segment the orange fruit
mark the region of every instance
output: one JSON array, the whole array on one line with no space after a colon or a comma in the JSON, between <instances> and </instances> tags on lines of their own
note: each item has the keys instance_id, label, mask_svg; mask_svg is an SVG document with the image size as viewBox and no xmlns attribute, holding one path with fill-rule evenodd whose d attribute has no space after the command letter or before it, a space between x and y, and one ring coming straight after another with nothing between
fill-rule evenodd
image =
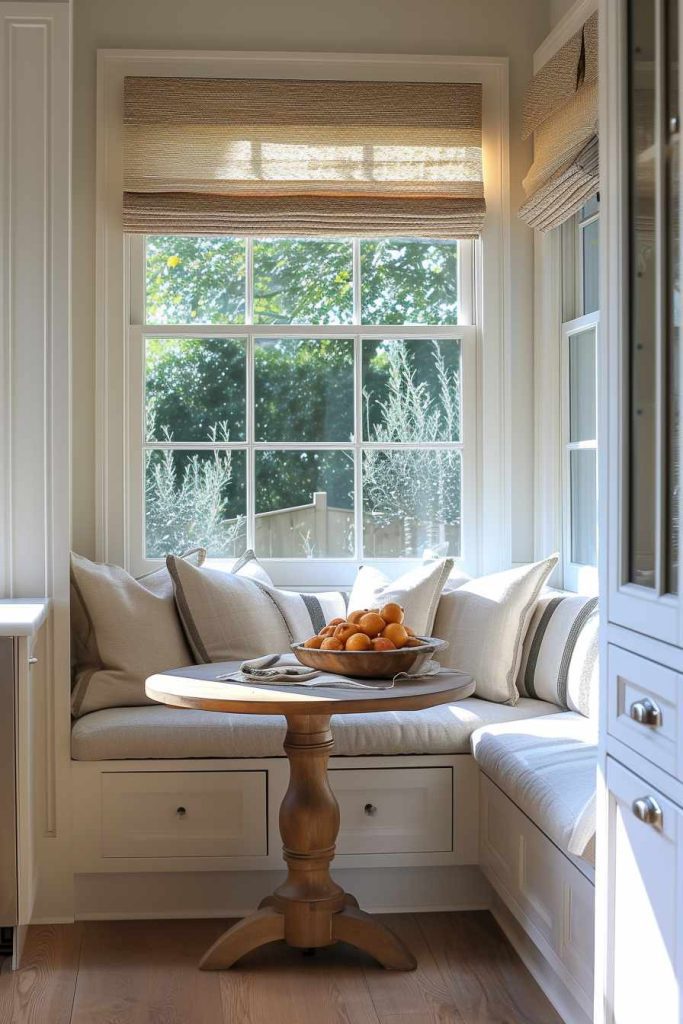
<instances>
[{"instance_id":1,"label":"orange fruit","mask_svg":"<svg viewBox=\"0 0 683 1024\"><path fill-rule=\"evenodd\" d=\"M318 635L324 638L329 637L333 635L336 627L332 625L328 625L321 629Z\"/></svg>"},{"instance_id":2,"label":"orange fruit","mask_svg":"<svg viewBox=\"0 0 683 1024\"><path fill-rule=\"evenodd\" d=\"M422 646L423 642L418 638L409 636L404 645L402 645L406 648L413 648Z\"/></svg>"},{"instance_id":3,"label":"orange fruit","mask_svg":"<svg viewBox=\"0 0 683 1024\"><path fill-rule=\"evenodd\" d=\"M319 636L314 636L305 641L303 647L311 649L318 649L322 646L323 638Z\"/></svg>"},{"instance_id":4,"label":"orange fruit","mask_svg":"<svg viewBox=\"0 0 683 1024\"><path fill-rule=\"evenodd\" d=\"M415 632L412 628L408 626L403 623L405 629L409 637L414 637L416 636Z\"/></svg>"},{"instance_id":5,"label":"orange fruit","mask_svg":"<svg viewBox=\"0 0 683 1024\"><path fill-rule=\"evenodd\" d=\"M360 610L357 610L350 613L347 618L348 623L357 624L362 616L367 613L368 609L364 609Z\"/></svg>"},{"instance_id":6,"label":"orange fruit","mask_svg":"<svg viewBox=\"0 0 683 1024\"><path fill-rule=\"evenodd\" d=\"M386 625L383 619L378 613L372 612L368 612L360 618L358 625L361 631L366 634L371 638L375 637L380 634Z\"/></svg>"},{"instance_id":7,"label":"orange fruit","mask_svg":"<svg viewBox=\"0 0 683 1024\"><path fill-rule=\"evenodd\" d=\"M404 609L398 604L394 602L390 602L383 606L380 612L380 614L387 624L392 623L403 623L404 617Z\"/></svg>"},{"instance_id":8,"label":"orange fruit","mask_svg":"<svg viewBox=\"0 0 683 1024\"><path fill-rule=\"evenodd\" d=\"M343 650L343 646L340 640L334 637L326 637L321 644L321 650L329 650L338 651Z\"/></svg>"},{"instance_id":9,"label":"orange fruit","mask_svg":"<svg viewBox=\"0 0 683 1024\"><path fill-rule=\"evenodd\" d=\"M335 628L334 636L344 644L345 644L350 637L359 632L359 627L349 622L344 622Z\"/></svg>"},{"instance_id":10,"label":"orange fruit","mask_svg":"<svg viewBox=\"0 0 683 1024\"><path fill-rule=\"evenodd\" d=\"M371 641L373 651L385 651L396 650L396 646L388 637L380 636Z\"/></svg>"},{"instance_id":11,"label":"orange fruit","mask_svg":"<svg viewBox=\"0 0 683 1024\"><path fill-rule=\"evenodd\" d=\"M347 639L345 649L348 651L363 651L371 649L371 639L363 632L356 632Z\"/></svg>"},{"instance_id":12,"label":"orange fruit","mask_svg":"<svg viewBox=\"0 0 683 1024\"><path fill-rule=\"evenodd\" d=\"M345 621L342 617L336 617L329 621L330 622L326 625L333 626L337 626L341 624Z\"/></svg>"},{"instance_id":13,"label":"orange fruit","mask_svg":"<svg viewBox=\"0 0 683 1024\"><path fill-rule=\"evenodd\" d=\"M405 629L399 622L390 622L382 632L382 636L390 640L399 648L404 646L409 638Z\"/></svg>"}]
</instances>

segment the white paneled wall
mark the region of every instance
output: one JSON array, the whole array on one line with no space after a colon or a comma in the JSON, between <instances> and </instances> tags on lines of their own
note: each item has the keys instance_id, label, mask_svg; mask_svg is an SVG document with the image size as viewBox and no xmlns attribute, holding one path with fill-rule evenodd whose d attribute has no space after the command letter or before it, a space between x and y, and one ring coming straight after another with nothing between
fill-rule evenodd
<instances>
[{"instance_id":1,"label":"white paneled wall","mask_svg":"<svg viewBox=\"0 0 683 1024\"><path fill-rule=\"evenodd\" d=\"M0 3L0 459L0 597L50 596L53 610L48 628L42 691L34 695L41 749L36 752L36 840L39 869L37 912L43 919L71 915L70 876L60 868L68 863L69 822L66 795L69 765L69 703L68 575L70 490L69 425L70 246L70 61L71 15L69 2L33 3Z\"/></svg>"}]
</instances>

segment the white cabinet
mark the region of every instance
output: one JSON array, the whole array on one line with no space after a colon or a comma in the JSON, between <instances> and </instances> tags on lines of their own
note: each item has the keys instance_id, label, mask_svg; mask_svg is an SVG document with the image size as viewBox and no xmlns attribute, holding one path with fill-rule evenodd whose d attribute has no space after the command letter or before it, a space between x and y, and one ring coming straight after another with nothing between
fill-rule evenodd
<instances>
[{"instance_id":1,"label":"white cabinet","mask_svg":"<svg viewBox=\"0 0 683 1024\"><path fill-rule=\"evenodd\" d=\"M608 831L613 867L610 889L609 914L609 932L612 937L613 968L606 997L615 1024L643 1024L650 1020L663 1024L681 1024L681 1001L679 986L683 932L681 864L681 829L683 825L683 811L645 781L609 757L607 763L607 782L609 789Z\"/></svg>"},{"instance_id":2,"label":"white cabinet","mask_svg":"<svg viewBox=\"0 0 683 1024\"><path fill-rule=\"evenodd\" d=\"M682 903L683 756L681 731L683 708L683 580L680 576L681 400L681 202L679 49L679 0L600 0L602 253L601 296L603 353L600 365L601 451L600 583L602 596L600 805L596 900L597 932L595 1024L683 1024Z\"/></svg>"}]
</instances>

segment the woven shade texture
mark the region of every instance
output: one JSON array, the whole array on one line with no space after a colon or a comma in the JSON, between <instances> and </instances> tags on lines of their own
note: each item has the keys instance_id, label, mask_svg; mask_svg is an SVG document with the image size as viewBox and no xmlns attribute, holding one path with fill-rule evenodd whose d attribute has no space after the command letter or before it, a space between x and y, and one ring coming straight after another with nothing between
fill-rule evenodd
<instances>
[{"instance_id":1,"label":"woven shade texture","mask_svg":"<svg viewBox=\"0 0 683 1024\"><path fill-rule=\"evenodd\" d=\"M301 81L126 77L124 94L125 150L123 214L125 230L136 232L160 231L301 234L417 235L450 238L474 237L480 233L484 214L480 84Z\"/></svg>"},{"instance_id":2,"label":"woven shade texture","mask_svg":"<svg viewBox=\"0 0 683 1024\"><path fill-rule=\"evenodd\" d=\"M551 230L572 216L599 189L598 116L598 22L596 13L585 24L540 70L533 79L526 96L523 111L523 138L533 132L534 146L534 161L522 184L527 198L518 214L529 225L542 231Z\"/></svg>"}]
</instances>

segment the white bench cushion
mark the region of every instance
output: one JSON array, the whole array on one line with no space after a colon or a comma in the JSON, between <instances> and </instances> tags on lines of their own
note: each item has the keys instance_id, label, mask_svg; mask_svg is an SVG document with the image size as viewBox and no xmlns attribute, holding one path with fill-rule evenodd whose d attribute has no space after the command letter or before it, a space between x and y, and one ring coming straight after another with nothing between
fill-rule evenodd
<instances>
[{"instance_id":1,"label":"white bench cushion","mask_svg":"<svg viewBox=\"0 0 683 1024\"><path fill-rule=\"evenodd\" d=\"M72 757L77 760L159 759L269 757L283 755L284 719L278 716L251 716L150 706L99 710L74 722L72 737ZM470 736L476 729L493 722L512 722L552 714L557 708L543 701L523 697L514 707L490 702L471 697L452 704L414 712L395 712L334 716L335 755L469 754Z\"/></svg>"},{"instance_id":2,"label":"white bench cushion","mask_svg":"<svg viewBox=\"0 0 683 1024\"><path fill-rule=\"evenodd\" d=\"M577 856L584 854L595 832L597 738L594 723L575 712L564 712L519 723L511 722L483 727L471 736L472 751L482 771L554 842L564 851Z\"/></svg>"}]
</instances>

